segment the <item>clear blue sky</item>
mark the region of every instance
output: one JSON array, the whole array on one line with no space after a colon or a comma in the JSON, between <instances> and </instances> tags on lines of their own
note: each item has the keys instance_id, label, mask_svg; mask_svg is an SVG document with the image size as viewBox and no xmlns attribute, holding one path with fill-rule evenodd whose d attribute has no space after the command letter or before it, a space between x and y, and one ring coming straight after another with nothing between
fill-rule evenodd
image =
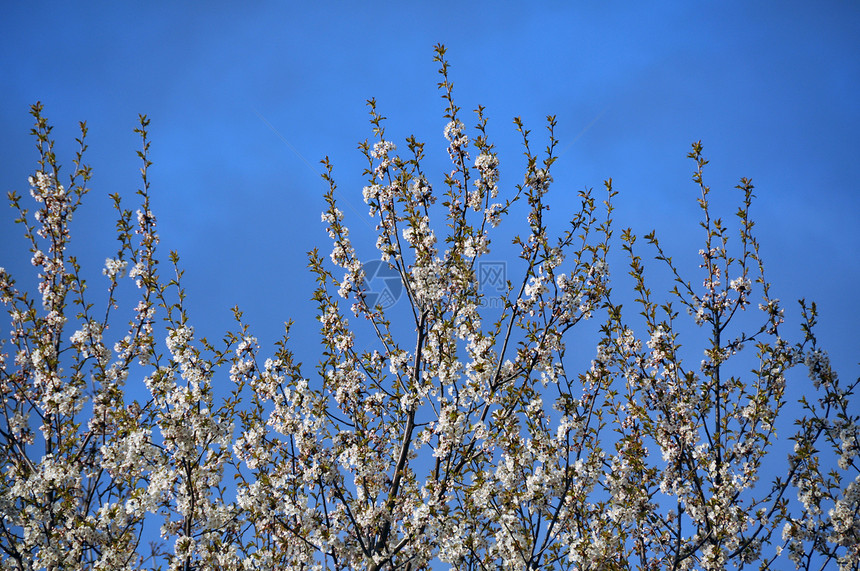
<instances>
[{"instance_id":1,"label":"clear blue sky","mask_svg":"<svg viewBox=\"0 0 860 571\"><path fill-rule=\"evenodd\" d=\"M480 104L486 106L507 190L521 179L523 159L511 119L520 114L541 145L544 116L557 113L563 154L556 166L554 212L564 218L576 191L612 177L619 193L616 223L643 233L655 227L669 250L692 262L700 241L691 162L685 156L692 141L702 139L711 164L706 175L728 219L734 210L734 186L741 176L751 177L757 188L753 212L775 295L789 302L789 320L797 316L792 299L816 299L822 312L820 336L843 376L857 377L860 263L860 184L855 172L860 154L860 7L854 2L665 2L655 6L609 2L380 2L114 3L6 2L0 10L0 187L25 194L36 157L28 106L39 99L55 126L63 164L70 165L77 120L89 121L89 163L95 168L88 203L75 221L76 254L98 268L114 250L109 193L121 192L131 207L139 179L135 128L138 112L151 117L153 202L165 254L175 248L183 258L192 320L198 333L217 338L230 323L229 307L239 304L264 345L271 345L290 316L314 330L311 277L305 270L308 249L330 249L319 215L323 206L318 160L329 154L343 195L362 211L363 160L355 143L372 136L363 101L375 96L394 140L414 132L440 164L438 183L444 166L443 103L438 97L432 46L439 41L448 45L457 102L467 112ZM10 231L11 209L0 208L0 264L13 271L28 268L17 228ZM370 255L373 242L348 206L342 208ZM298 348L316 338L305 336L293 345Z\"/></svg>"}]
</instances>

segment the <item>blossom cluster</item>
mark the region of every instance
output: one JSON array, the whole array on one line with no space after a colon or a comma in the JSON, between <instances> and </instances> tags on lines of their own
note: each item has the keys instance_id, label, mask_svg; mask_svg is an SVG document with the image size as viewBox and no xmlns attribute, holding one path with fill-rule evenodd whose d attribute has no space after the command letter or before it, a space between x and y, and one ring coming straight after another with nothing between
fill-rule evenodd
<instances>
[{"instance_id":1,"label":"blossom cluster","mask_svg":"<svg viewBox=\"0 0 860 571\"><path fill-rule=\"evenodd\" d=\"M104 264L108 306L97 312L78 263L66 253L70 220L85 193L91 170L82 162L83 138L68 185L61 184L48 125L38 105L33 108L41 161L29 184L38 209L32 219L13 192L39 282L35 301L0 267L0 298L10 318L9 340L0 342L0 376L5 422L0 429L4 463L0 484L0 568L121 570L432 569L443 563L455 569L694 569L818 567L860 568L860 427L854 383L843 383L814 334L818 309L802 305L801 339L788 341L784 312L766 280L749 216L753 186L742 178L737 241L711 212L700 143L692 150L705 234L698 279L675 266L654 233L644 236L677 284L666 298L654 298L633 231L620 233L635 299L617 291L618 266L609 267L614 189L608 180L603 204L584 191L568 227L556 237L548 229L556 119L548 117L548 148L542 157L531 152L531 133L516 119L526 156L523 181L506 197L482 106L471 131L455 103L443 45L438 47L449 169L437 185L424 170L424 144L410 137L401 148L385 138L384 120L369 101L375 141L359 145L368 162L363 196L377 230L376 250L402 280L405 303L388 308L370 305L362 263L337 200L332 166L325 160L328 189L322 221L332 242L331 255L309 252L320 338L320 355L298 357L289 349L290 326L269 356L235 308L236 327L219 346L198 337L185 308L179 257L170 253L172 276L162 277L155 218L149 203L147 118L141 117L142 203L134 215L115 194L119 248ZM519 217L525 230L513 240L520 265L512 264L499 306L487 307L475 268L493 249L493 228ZM593 346L581 342L592 324L598 332ZM124 325L115 309L133 299ZM141 539L155 538L148 552Z\"/></svg>"}]
</instances>

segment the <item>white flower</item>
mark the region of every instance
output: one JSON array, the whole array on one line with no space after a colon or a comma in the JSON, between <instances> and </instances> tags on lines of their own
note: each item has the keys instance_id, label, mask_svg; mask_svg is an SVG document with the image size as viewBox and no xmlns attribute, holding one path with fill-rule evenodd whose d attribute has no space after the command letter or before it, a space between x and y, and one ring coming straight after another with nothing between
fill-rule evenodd
<instances>
[{"instance_id":1,"label":"white flower","mask_svg":"<svg viewBox=\"0 0 860 571\"><path fill-rule=\"evenodd\" d=\"M393 142L387 141L379 141L374 144L373 150L371 152L371 156L377 159L384 158L388 156L389 152L396 150L396 146Z\"/></svg>"},{"instance_id":2,"label":"white flower","mask_svg":"<svg viewBox=\"0 0 860 571\"><path fill-rule=\"evenodd\" d=\"M730 288L740 293L746 293L751 291L751 282L749 278L743 276L730 281Z\"/></svg>"},{"instance_id":3,"label":"white flower","mask_svg":"<svg viewBox=\"0 0 860 571\"><path fill-rule=\"evenodd\" d=\"M458 138L462 131L464 127L461 121L451 121L444 127L444 135L446 139L450 142L454 142Z\"/></svg>"},{"instance_id":4,"label":"white flower","mask_svg":"<svg viewBox=\"0 0 860 571\"><path fill-rule=\"evenodd\" d=\"M105 267L103 270L103 274L107 276L112 280L116 278L120 278L124 277L128 263L126 260L108 258L105 261Z\"/></svg>"},{"instance_id":5,"label":"white flower","mask_svg":"<svg viewBox=\"0 0 860 571\"><path fill-rule=\"evenodd\" d=\"M549 172L544 169L536 169L531 177L527 177L526 184L540 193L544 193L548 190L550 185L553 181L553 179Z\"/></svg>"},{"instance_id":6,"label":"white flower","mask_svg":"<svg viewBox=\"0 0 860 571\"><path fill-rule=\"evenodd\" d=\"M482 153L475 159L475 166L478 170L483 171L491 171L496 169L499 163L498 158L494 155L486 153Z\"/></svg>"}]
</instances>

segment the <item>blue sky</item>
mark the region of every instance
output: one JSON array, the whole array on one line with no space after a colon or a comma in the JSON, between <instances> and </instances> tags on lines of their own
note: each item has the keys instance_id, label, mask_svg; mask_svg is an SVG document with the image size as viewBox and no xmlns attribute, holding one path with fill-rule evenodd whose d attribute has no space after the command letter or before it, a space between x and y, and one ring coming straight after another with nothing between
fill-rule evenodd
<instances>
[{"instance_id":1,"label":"blue sky","mask_svg":"<svg viewBox=\"0 0 860 571\"><path fill-rule=\"evenodd\" d=\"M551 202L561 221L582 187L600 188L609 176L618 190L616 224L644 233L655 227L668 250L693 263L701 241L691 160L685 158L691 142L701 139L711 163L705 175L726 218L732 218L738 196L732 189L740 177L751 177L757 188L753 214L775 295L787 302L789 321L796 321L795 298L816 299L822 314L819 335L844 378L858 375L860 185L853 171L860 155L860 7L850 2L715 3L665 2L655 6L609 2L408 2L88 3L13 3L0 7L0 188L25 193L36 158L28 107L39 99L55 128L63 164L70 165L77 122L86 119L90 128L88 160L95 170L88 201L73 227L78 257L94 266L92 287L99 283L98 268L114 250L109 193L121 192L132 206L139 183L135 128L138 112L151 117L153 203L164 252L178 249L185 269L191 319L198 333L217 338L231 323L230 307L239 304L263 345L271 346L289 317L316 333L306 252L315 246L330 250L319 215L323 206L319 159L330 156L342 196L362 212L363 160L355 144L371 135L364 101L375 96L395 142L412 133L425 142L440 183L444 167L443 102L438 96L432 46L446 43L458 103L466 112L484 104L500 154L503 192L522 179L523 159L511 118L521 115L541 148L545 115L557 114L561 150ZM29 268L18 228L10 229L11 209L0 208L0 264L14 271ZM373 239L349 207L343 207L363 250L372 256ZM304 335L293 346L299 350L316 337Z\"/></svg>"}]
</instances>

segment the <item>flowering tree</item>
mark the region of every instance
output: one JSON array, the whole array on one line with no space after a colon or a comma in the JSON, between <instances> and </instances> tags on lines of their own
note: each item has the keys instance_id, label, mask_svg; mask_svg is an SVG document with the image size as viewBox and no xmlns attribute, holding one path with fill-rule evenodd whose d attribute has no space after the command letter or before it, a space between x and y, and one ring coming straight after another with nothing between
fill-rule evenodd
<instances>
[{"instance_id":1,"label":"flowering tree","mask_svg":"<svg viewBox=\"0 0 860 571\"><path fill-rule=\"evenodd\" d=\"M329 259L311 252L323 351L316 373L300 367L286 337L267 359L236 309L237 328L218 345L196 338L186 312L177 254L170 253L170 278L163 277L156 253L158 238L149 202L147 117L140 117L142 181L136 218L116 194L118 249L105 263L107 303L96 309L79 264L68 252L70 222L86 191L91 169L83 163L85 123L68 184L62 184L49 126L38 103L32 110L40 160L29 187L37 208L32 213L10 192L38 272L38 297L17 289L11 275L0 268L0 291L12 325L0 359L0 389L3 395L0 549L3 569L431 569L664 569L785 568L787 558L800 568L860 569L860 473L855 383L841 384L814 336L815 305L804 305L799 342L784 338L783 309L770 290L749 216L754 186L742 178L736 236L711 211L701 143L691 151L702 214L701 286L673 262L653 233L644 236L677 283L665 299L653 296L633 231L620 232L635 296L613 292L608 259L613 239L611 179L603 202L584 191L567 230L555 238L547 232L547 196L553 181L555 118L549 117L547 151L534 153L529 131L516 119L527 161L523 180L508 197L499 193L499 162L481 106L471 132L454 102L444 47L436 47L451 169L435 187L423 169L424 145L409 137L403 157L385 136L384 119L369 101L374 141L359 145L368 161L364 199L378 228L377 254L400 277L405 302L394 308L377 303L337 202L333 169L326 158L327 206L322 218L334 245ZM490 235L503 219L526 216L509 279L494 298L481 287L479 270L490 254ZM603 323L592 347L568 347L569 331L589 319ZM795 366L808 368L808 387L797 379L788 387L785 380ZM585 351L592 362L581 371L572 362ZM146 544L160 523L160 541Z\"/></svg>"}]
</instances>

